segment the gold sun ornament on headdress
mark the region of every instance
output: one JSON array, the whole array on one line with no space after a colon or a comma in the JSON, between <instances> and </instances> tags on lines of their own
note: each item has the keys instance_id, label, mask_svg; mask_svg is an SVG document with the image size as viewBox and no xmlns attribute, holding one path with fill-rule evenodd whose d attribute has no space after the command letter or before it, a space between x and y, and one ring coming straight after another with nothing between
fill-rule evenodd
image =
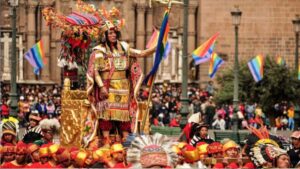
<instances>
[{"instance_id":1,"label":"gold sun ornament on headdress","mask_svg":"<svg viewBox=\"0 0 300 169\"><path fill-rule=\"evenodd\" d=\"M125 20L126 19L122 18L121 12L115 7L114 7L108 11L106 10L104 6L102 6L101 9L97 9L98 15L103 21L103 23L101 27L100 28L102 34L104 34L104 32L110 29L114 29L118 31L121 31L125 24Z\"/></svg>"}]
</instances>

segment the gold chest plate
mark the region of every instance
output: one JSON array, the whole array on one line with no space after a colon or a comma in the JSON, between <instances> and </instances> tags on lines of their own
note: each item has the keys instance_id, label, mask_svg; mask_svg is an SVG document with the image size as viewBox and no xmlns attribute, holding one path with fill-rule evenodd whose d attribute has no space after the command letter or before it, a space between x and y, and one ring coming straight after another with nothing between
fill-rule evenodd
<instances>
[{"instance_id":1,"label":"gold chest plate","mask_svg":"<svg viewBox=\"0 0 300 169\"><path fill-rule=\"evenodd\" d=\"M128 63L127 65L128 60L127 62L127 57L114 57L113 59L112 57L114 65L116 70L126 70L128 66L127 67Z\"/></svg>"}]
</instances>

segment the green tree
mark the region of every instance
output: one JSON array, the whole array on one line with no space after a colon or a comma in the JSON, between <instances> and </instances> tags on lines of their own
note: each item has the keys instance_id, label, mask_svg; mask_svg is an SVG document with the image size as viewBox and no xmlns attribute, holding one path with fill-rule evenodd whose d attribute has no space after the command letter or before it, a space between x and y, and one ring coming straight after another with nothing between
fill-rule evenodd
<instances>
[{"instance_id":1,"label":"green tree","mask_svg":"<svg viewBox=\"0 0 300 169\"><path fill-rule=\"evenodd\" d=\"M264 67L264 76L261 81L256 83L253 78L248 67L246 62L240 62L239 79L239 100L243 102L255 102L261 105L265 112L272 112L273 105L282 101L287 101L295 104L299 104L300 94L300 82L297 78L297 72L289 69L285 66L281 66L276 64L274 60L269 57L266 57ZM224 103L231 104L233 99L233 70L229 69L221 75L217 77L217 81L220 86L216 94L215 98L217 103L222 104Z\"/></svg>"}]
</instances>

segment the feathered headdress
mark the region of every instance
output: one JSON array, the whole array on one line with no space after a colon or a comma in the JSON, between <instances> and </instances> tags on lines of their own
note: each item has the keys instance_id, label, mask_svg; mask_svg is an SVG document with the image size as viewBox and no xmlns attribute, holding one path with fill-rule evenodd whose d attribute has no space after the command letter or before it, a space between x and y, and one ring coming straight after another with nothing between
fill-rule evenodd
<instances>
[{"instance_id":1,"label":"feathered headdress","mask_svg":"<svg viewBox=\"0 0 300 169\"><path fill-rule=\"evenodd\" d=\"M251 150L250 154L251 159L256 166L262 166L267 163L273 163L275 159L276 158L284 154L286 154L288 153L284 150L280 148L270 144L259 144L258 146L254 146Z\"/></svg>"},{"instance_id":2,"label":"feathered headdress","mask_svg":"<svg viewBox=\"0 0 300 169\"><path fill-rule=\"evenodd\" d=\"M8 117L10 118L3 119L1 123L0 132L2 138L2 135L8 133L6 134L11 134L15 136L17 136L17 134L19 131L19 126L18 124L19 122L16 118L12 117Z\"/></svg>"},{"instance_id":3,"label":"feathered headdress","mask_svg":"<svg viewBox=\"0 0 300 169\"><path fill-rule=\"evenodd\" d=\"M42 130L50 130L54 132L58 132L59 128L60 128L60 124L58 120L56 119L45 119L41 121L40 122L40 126Z\"/></svg>"},{"instance_id":4,"label":"feathered headdress","mask_svg":"<svg viewBox=\"0 0 300 169\"><path fill-rule=\"evenodd\" d=\"M167 166L174 167L177 161L177 155L172 149L173 144L174 146L174 142L171 142L169 138L168 137L158 133L157 133L153 135L145 135L136 137L132 143L131 147L129 149L128 147L127 156L127 161L133 165L132 167L135 168L145 168L153 166L161 166L165 167Z\"/></svg>"},{"instance_id":5,"label":"feathered headdress","mask_svg":"<svg viewBox=\"0 0 300 169\"><path fill-rule=\"evenodd\" d=\"M62 46L61 49L61 53L59 58L58 65L60 67L68 66L69 69L77 68L77 65L85 65L85 58L84 58L86 51L89 47L92 40L99 40L99 37L103 36L105 31L113 28L120 31L123 26L125 22L123 18L121 18L121 13L117 8L113 8L108 12L104 7L101 9L96 9L93 5L85 3L80 0L78 0L76 7L77 7L77 10L72 12L71 14L67 16L54 12L54 9L50 7L44 8L42 12L45 19L48 25L62 29L61 42Z\"/></svg>"},{"instance_id":6,"label":"feathered headdress","mask_svg":"<svg viewBox=\"0 0 300 169\"><path fill-rule=\"evenodd\" d=\"M286 151L282 149L282 144L279 138L275 136L269 134L269 132L262 122L260 122L261 128L257 129L251 126L247 128L251 131L251 134L247 137L246 142L246 153L250 155L250 157L254 164L258 167L263 165L267 162L273 162L274 159L279 156L286 153Z\"/></svg>"},{"instance_id":7,"label":"feathered headdress","mask_svg":"<svg viewBox=\"0 0 300 169\"><path fill-rule=\"evenodd\" d=\"M22 139L24 143L27 143L25 144L36 142L34 141L39 140L43 137L42 133L41 128L40 126L37 126L28 130L26 130L25 135L24 133L23 139Z\"/></svg>"}]
</instances>

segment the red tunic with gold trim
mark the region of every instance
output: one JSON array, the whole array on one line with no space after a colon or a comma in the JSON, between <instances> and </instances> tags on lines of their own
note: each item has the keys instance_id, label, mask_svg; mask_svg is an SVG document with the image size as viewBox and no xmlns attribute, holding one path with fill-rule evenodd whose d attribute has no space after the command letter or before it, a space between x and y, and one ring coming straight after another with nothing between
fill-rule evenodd
<instances>
[{"instance_id":1,"label":"red tunic with gold trim","mask_svg":"<svg viewBox=\"0 0 300 169\"><path fill-rule=\"evenodd\" d=\"M13 161L4 163L0 168L23 168L27 165L21 165L17 164L16 160Z\"/></svg>"},{"instance_id":2,"label":"red tunic with gold trim","mask_svg":"<svg viewBox=\"0 0 300 169\"><path fill-rule=\"evenodd\" d=\"M141 68L138 66L131 66L134 62L135 58L134 54L139 51L131 49L127 43L118 40L116 46L111 48L104 44L99 45L95 47L93 52L90 58L89 63L87 74L88 85L87 86L87 92L92 103L92 106L95 111L98 118L106 121L110 121L129 122L135 118L135 114L137 107L132 104L133 98L133 93L138 84L136 83L141 76L141 72L136 70ZM108 92L108 98L104 100L101 97L100 89L104 86ZM132 67L136 69L133 73L132 71ZM132 124L131 129L134 128ZM130 122L129 126L130 129Z\"/></svg>"},{"instance_id":3,"label":"red tunic with gold trim","mask_svg":"<svg viewBox=\"0 0 300 169\"><path fill-rule=\"evenodd\" d=\"M111 168L130 168L132 165L131 164L125 165L122 161L121 163L117 163L114 167Z\"/></svg>"}]
</instances>

